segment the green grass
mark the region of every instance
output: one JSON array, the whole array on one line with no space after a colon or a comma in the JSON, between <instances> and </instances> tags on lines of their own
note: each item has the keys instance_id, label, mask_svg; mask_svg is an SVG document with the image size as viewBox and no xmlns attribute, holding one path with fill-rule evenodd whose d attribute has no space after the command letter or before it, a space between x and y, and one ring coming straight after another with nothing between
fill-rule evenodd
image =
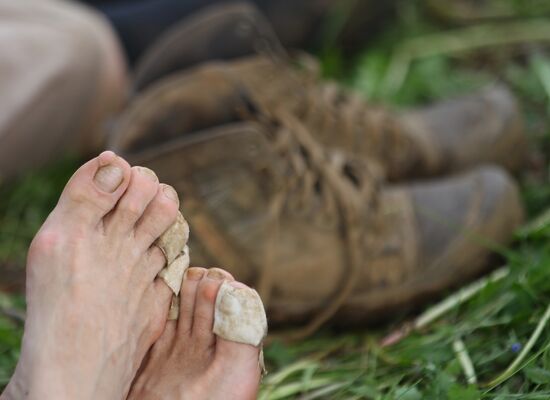
<instances>
[{"instance_id":1,"label":"green grass","mask_svg":"<svg viewBox=\"0 0 550 400\"><path fill-rule=\"evenodd\" d=\"M312 398L329 398L340 399L359 398L382 399L472 399L483 398L514 399L540 399L550 397L550 327L544 326L540 336L512 376L501 385L494 387L488 384L505 371L518 355L517 346L525 346L550 303L550 225L547 220L546 227L524 237L510 260L510 273L506 278L488 285L469 301L452 309L442 317L396 344L385 348L379 344L389 329L383 328L373 332L357 332L344 334L324 333L303 343L291 346L273 345L265 351L273 372L266 377L263 394L272 399L289 398L307 393ZM467 385L463 369L453 348L453 343L458 340L464 343L476 373L478 385Z\"/></svg>"},{"instance_id":2,"label":"green grass","mask_svg":"<svg viewBox=\"0 0 550 400\"><path fill-rule=\"evenodd\" d=\"M458 304L442 316L392 346L382 347L381 341L392 329L408 325L403 321L395 321L393 325L348 333L326 331L305 342L288 346L276 343L265 351L272 373L265 378L262 393L263 398L278 399L297 398L366 399L546 399L550 398L550 328L546 324L550 311L550 213L538 223L519 232L515 243L507 253L508 275L497 282L489 284L464 304ZM345 62L334 48L322 50L326 75L360 91L370 101L398 106L416 105L471 91L498 80L507 83L518 96L526 118L527 131L532 141L531 165L519 177L528 214L532 218L550 208L550 123L550 61L547 42L491 46L481 49L468 43L473 38L468 27L453 27L450 35L454 41L462 39L465 50L457 52L442 51L429 56L407 57L406 78L396 87L387 84L393 71L398 70L402 52L419 43L427 48L418 50L418 55L432 50L450 28L431 18L420 2L401 2L400 15L355 59ZM508 5L514 10L514 19L482 21L487 34L501 30L502 24L516 23L523 31L515 34L531 35L535 21L522 16L532 16L532 5L522 9L518 3L510 1ZM464 367L454 347L458 343L463 344L476 376L477 384L467 384ZM549 2L537 2L548 9ZM544 22L550 28L550 20Z\"/></svg>"},{"instance_id":3,"label":"green grass","mask_svg":"<svg viewBox=\"0 0 550 400\"><path fill-rule=\"evenodd\" d=\"M32 238L49 213L53 209L62 190L71 175L81 162L74 157L68 157L42 170L31 172L13 182L6 184L0 184L0 265L18 266L23 265L26 255L26 250Z\"/></svg>"},{"instance_id":4,"label":"green grass","mask_svg":"<svg viewBox=\"0 0 550 400\"><path fill-rule=\"evenodd\" d=\"M550 213L546 218L518 232L517 239L505 256L509 273L497 282L490 283L463 304L457 304L443 315L417 330L393 346L383 347L380 343L386 335L407 321L396 320L389 326L345 332L324 331L305 341L290 345L275 343L265 349L269 373L264 380L261 397L267 399L438 399L550 399L550 328L545 324L550 300ZM506 82L518 96L526 116L527 130L533 144L530 166L518 176L530 220L550 207L550 60L549 43L543 40L511 45L495 45L479 48L464 22L454 23L449 15L436 18L433 10L419 1L402 1L395 19L357 57L344 60L336 47L327 48L321 51L325 74L361 92L368 100L399 106L416 105L470 91L497 80ZM32 173L13 183L0 186L0 263L11 268L24 265L25 250L37 229L55 202L60 190L79 161L71 159L40 172ZM488 0L485 15L500 17L471 22L476 26L483 24L488 33L499 31L500 24L517 22L530 33L541 14L537 10L550 10L550 1L524 2L509 0L498 2ZM17 358L21 327L15 319L0 315L0 386L6 382ZM423 48L408 55L405 67L401 66L403 49L411 49L411 40L433 50L449 28L465 49L456 52L444 51L426 56ZM477 384L467 384L464 361L453 348L461 344L465 347L466 360L473 366ZM0 310L21 309L21 299L4 295L0 300ZM388 85L388 73L406 70L402 81ZM511 365L516 368L505 373ZM497 378L499 385L491 384Z\"/></svg>"}]
</instances>

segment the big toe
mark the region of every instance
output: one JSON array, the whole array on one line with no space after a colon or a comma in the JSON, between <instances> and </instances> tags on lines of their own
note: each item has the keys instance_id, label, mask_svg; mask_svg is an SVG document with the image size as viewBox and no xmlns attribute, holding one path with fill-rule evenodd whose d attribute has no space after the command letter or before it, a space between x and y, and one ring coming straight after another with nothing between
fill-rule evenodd
<instances>
[{"instance_id":1,"label":"big toe","mask_svg":"<svg viewBox=\"0 0 550 400\"><path fill-rule=\"evenodd\" d=\"M226 398L232 399L251 398L257 393L263 367L263 362L261 352L261 343L256 346L233 340L228 340L221 336L217 336L215 354L215 361L214 366L220 371L232 371L228 378L228 374L223 372L222 376L226 379L235 379L239 381L238 387L234 385L228 385L229 388L235 388L235 391L228 390ZM231 331L238 331L242 334L242 329L243 325L250 324L250 321L234 319L232 323L239 323L240 327L236 327ZM239 282L230 282L231 287L240 290L250 291L247 286ZM249 334L255 330L253 326L259 321L255 321L252 325L248 326L247 330ZM240 307L251 307L252 303L242 303ZM265 314L262 306L262 311L265 321ZM238 307L231 307L233 311ZM259 314L254 316L258 318Z\"/></svg>"},{"instance_id":2,"label":"big toe","mask_svg":"<svg viewBox=\"0 0 550 400\"><path fill-rule=\"evenodd\" d=\"M235 361L239 361L243 363L247 363L251 361L257 366L259 357L260 347L249 344L245 344L241 342L233 340L227 340L218 335L216 346L216 353L218 357L224 360ZM254 322L251 326L251 321L246 321L251 315L246 315L245 320L239 321L241 325L250 325L247 328L249 336L256 336L256 334L251 335L252 331L256 330L252 325L257 324L261 319L259 315L255 314L254 316L259 320ZM228 284L234 289L251 291L245 284L235 281ZM252 303L242 303L238 308L234 303L230 310L233 311L242 307L253 307ZM233 314L231 313L225 317L234 319L233 323L239 319L239 313ZM234 330L242 334L243 332L242 326ZM261 306L264 321L265 323L265 313ZM251 343L252 339L248 342Z\"/></svg>"},{"instance_id":3,"label":"big toe","mask_svg":"<svg viewBox=\"0 0 550 400\"><path fill-rule=\"evenodd\" d=\"M260 384L263 367L263 361L260 354L260 348L251 345L234 342L218 338L216 347L215 358L215 366L222 372L219 376L228 381L226 387L227 389L223 395L216 398L233 399L257 399L256 395ZM226 371L234 371L228 375ZM234 383L238 381L238 385Z\"/></svg>"},{"instance_id":4,"label":"big toe","mask_svg":"<svg viewBox=\"0 0 550 400\"><path fill-rule=\"evenodd\" d=\"M128 163L111 151L106 151L83 165L76 171L67 184L52 215L61 217L66 221L80 221L95 226L113 209L127 188L130 180L131 171Z\"/></svg>"},{"instance_id":5,"label":"big toe","mask_svg":"<svg viewBox=\"0 0 550 400\"><path fill-rule=\"evenodd\" d=\"M241 368L245 371L247 371L248 378L252 383L256 383L259 379L262 372L262 368L260 356L261 348L252 345L226 340L218 337L216 344L216 361L220 364L224 365L227 367L234 367Z\"/></svg>"}]
</instances>

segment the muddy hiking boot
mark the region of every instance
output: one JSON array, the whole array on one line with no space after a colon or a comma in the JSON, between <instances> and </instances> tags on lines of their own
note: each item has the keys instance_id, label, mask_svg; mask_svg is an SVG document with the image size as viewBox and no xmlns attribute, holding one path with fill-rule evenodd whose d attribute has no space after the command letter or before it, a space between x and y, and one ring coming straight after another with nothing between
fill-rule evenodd
<instances>
[{"instance_id":1,"label":"muddy hiking boot","mask_svg":"<svg viewBox=\"0 0 550 400\"><path fill-rule=\"evenodd\" d=\"M396 0L389 0L384 2L369 0L356 1L328 0L255 0L257 6L250 2L244 1L218 2L212 5L203 7L198 11L181 20L162 33L140 58L134 76L133 91L141 91L165 75L188 68L196 64L213 60L226 60L261 52L285 54L283 46L293 48L310 48L314 35L323 40L323 45L337 46L341 49L364 48L367 37L383 26L385 19L392 11L391 4ZM319 34L323 29L323 19L328 16L334 21L335 13L343 23L330 39L326 34L321 38Z\"/></svg>"},{"instance_id":2,"label":"muddy hiking boot","mask_svg":"<svg viewBox=\"0 0 550 400\"><path fill-rule=\"evenodd\" d=\"M511 239L513 230L522 222L522 210L516 185L503 169L496 167L481 167L452 178L407 185L385 184L385 167L378 156L358 157L343 147L322 145L320 139L333 132L332 125L315 125L306 117L301 118L292 101L277 106L252 93L241 78L234 82L235 72L226 72L226 66L214 65L167 79L138 97L120 120L110 146L133 164L144 165L156 171L160 179L174 186L182 197L182 211L188 219L193 233L190 248L195 265L222 265L239 279L257 288L266 304L271 324L304 324L284 338L298 338L311 334L327 321L343 325L362 324L408 310L485 271L488 257Z\"/></svg>"},{"instance_id":3,"label":"muddy hiking boot","mask_svg":"<svg viewBox=\"0 0 550 400\"><path fill-rule=\"evenodd\" d=\"M471 95L417 110L396 113L369 105L358 96L333 83L320 81L316 59L303 54L288 56L258 16L236 8L230 13L206 13L170 33L138 72L134 99L115 127L109 146L134 164L144 165L156 171L160 179L176 187L182 198L182 211L191 225L191 258L194 265L219 265L258 289L267 307L271 325L303 325L287 337L298 338L310 334L326 322L343 325L362 324L404 312L486 271L490 255L509 242L523 215L516 184L501 167L481 166L489 161L513 169L521 163L525 143L518 108L510 92L496 85ZM259 45L252 36L248 43L262 50L249 56L224 54L224 61L204 62L209 56L196 47L211 48L201 37L216 38L256 31L263 42ZM411 184L387 183L427 175L438 175L449 172L457 173L454 177ZM242 18L248 18L248 28L232 31ZM166 61L166 54L178 55Z\"/></svg>"},{"instance_id":4,"label":"muddy hiking boot","mask_svg":"<svg viewBox=\"0 0 550 400\"><path fill-rule=\"evenodd\" d=\"M137 69L134 90L135 94L160 92L169 97L170 90L165 87L175 85L181 93L171 95L187 99L189 106L173 110L161 101L145 107L163 107L166 120L187 119L191 125L214 126L240 118L232 115L240 102L239 93L245 91L255 101L269 109L282 104L294 115L306 124L321 144L364 157L378 160L384 168L386 177L393 181L456 172L484 163L499 164L511 170L518 170L528 153L519 106L510 91L502 85L493 85L468 95L451 99L425 107L398 112L366 102L361 96L334 83L321 80L317 60L301 52L290 56L280 43L266 19L256 8L245 2L211 7L184 21L167 33L144 57ZM180 124L176 122L171 129L162 130L164 135L174 137L179 136ZM214 104L207 99L217 96L226 100ZM226 113L220 113L216 106L226 108ZM150 111L143 111L145 120ZM189 80L187 85L177 83ZM147 140L166 139L152 137Z\"/></svg>"},{"instance_id":5,"label":"muddy hiking boot","mask_svg":"<svg viewBox=\"0 0 550 400\"><path fill-rule=\"evenodd\" d=\"M206 63L161 80L136 99L132 118L146 129L153 123L159 125L157 135L136 134L141 138L131 145L137 148L178 137L187 127L202 128L217 126L239 120L239 111L244 93L267 110L275 109L282 105L297 118L304 122L321 144L367 159L376 160L382 167L387 178L393 181L460 171L483 163L494 163L515 171L522 163L526 154L527 144L518 107L511 93L506 88L497 85L485 88L477 93L441 102L428 107L396 113L367 104L356 94L345 90L334 83L320 83L315 73L316 61L308 56L301 56L301 69L284 62L274 61L262 56L252 56L229 62Z\"/></svg>"}]
</instances>

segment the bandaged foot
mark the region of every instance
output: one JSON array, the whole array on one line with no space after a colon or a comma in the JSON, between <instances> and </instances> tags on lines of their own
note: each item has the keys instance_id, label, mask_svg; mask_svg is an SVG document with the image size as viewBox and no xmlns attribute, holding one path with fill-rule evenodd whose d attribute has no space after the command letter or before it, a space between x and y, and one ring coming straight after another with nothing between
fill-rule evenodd
<instances>
[{"instance_id":1,"label":"bandaged foot","mask_svg":"<svg viewBox=\"0 0 550 400\"><path fill-rule=\"evenodd\" d=\"M221 400L256 399L261 375L261 367L259 362L261 341L266 330L265 317L261 303L255 292L243 284L235 281L229 273L219 269L188 268L182 284L179 302L179 315L177 321L168 321L164 332L154 345L134 382L128 400L176 399L209 400ZM254 344L244 344L243 341L254 341ZM232 336L229 340L221 335ZM216 325L217 334L213 333Z\"/></svg>"},{"instance_id":2,"label":"bandaged foot","mask_svg":"<svg viewBox=\"0 0 550 400\"><path fill-rule=\"evenodd\" d=\"M267 321L265 311L260 297L256 291L247 287L236 287L224 281L218 292L215 305L213 332L222 339L260 347L267 333ZM179 303L176 299L180 292L182 279L190 263L189 250L187 244L189 237L189 226L182 214L178 212L178 217L172 226L156 241L156 245L161 249L166 258L167 266L160 271L159 275L172 290L175 296L171 305L168 320L173 320L179 318ZM259 362L262 370L264 370L262 350L260 351Z\"/></svg>"}]
</instances>

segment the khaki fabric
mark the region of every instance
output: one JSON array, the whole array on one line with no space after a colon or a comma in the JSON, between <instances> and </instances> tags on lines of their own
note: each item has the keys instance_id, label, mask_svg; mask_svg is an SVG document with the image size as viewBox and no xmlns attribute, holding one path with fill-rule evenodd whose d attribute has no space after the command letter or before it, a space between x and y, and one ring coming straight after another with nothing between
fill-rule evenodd
<instances>
[{"instance_id":1,"label":"khaki fabric","mask_svg":"<svg viewBox=\"0 0 550 400\"><path fill-rule=\"evenodd\" d=\"M101 140L98 128L104 115L105 101L105 77L116 62L118 46L108 24L92 11L75 3L52 0L0 0L0 179L9 178L27 169L39 167L65 151L95 151Z\"/></svg>"}]
</instances>

